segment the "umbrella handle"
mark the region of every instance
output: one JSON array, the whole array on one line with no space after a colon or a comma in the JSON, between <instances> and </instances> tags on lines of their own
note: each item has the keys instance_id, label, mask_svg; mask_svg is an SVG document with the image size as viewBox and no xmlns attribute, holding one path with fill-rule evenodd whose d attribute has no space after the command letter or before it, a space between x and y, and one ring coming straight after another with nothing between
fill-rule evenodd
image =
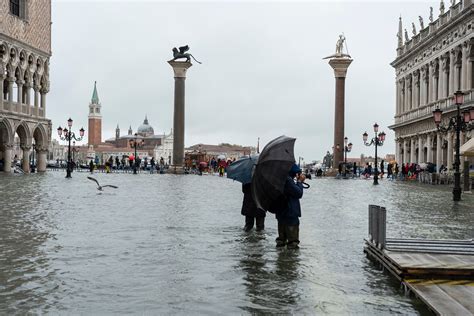
<instances>
[{"instance_id":1,"label":"umbrella handle","mask_svg":"<svg viewBox=\"0 0 474 316\"><path fill-rule=\"evenodd\" d=\"M304 182L302 182L303 188L306 189L310 188L310 185Z\"/></svg>"}]
</instances>

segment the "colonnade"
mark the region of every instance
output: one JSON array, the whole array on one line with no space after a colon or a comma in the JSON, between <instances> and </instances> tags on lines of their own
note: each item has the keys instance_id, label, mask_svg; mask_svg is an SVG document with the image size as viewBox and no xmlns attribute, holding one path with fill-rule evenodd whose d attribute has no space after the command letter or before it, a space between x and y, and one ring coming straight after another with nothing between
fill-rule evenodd
<instances>
[{"instance_id":1,"label":"colonnade","mask_svg":"<svg viewBox=\"0 0 474 316\"><path fill-rule=\"evenodd\" d=\"M460 90L465 91L474 88L473 75L473 67L474 57L471 57L472 45L471 40L468 40L430 61L425 63L421 63L409 73L400 78L396 82L396 116L448 97L453 95L455 91Z\"/></svg>"}]
</instances>

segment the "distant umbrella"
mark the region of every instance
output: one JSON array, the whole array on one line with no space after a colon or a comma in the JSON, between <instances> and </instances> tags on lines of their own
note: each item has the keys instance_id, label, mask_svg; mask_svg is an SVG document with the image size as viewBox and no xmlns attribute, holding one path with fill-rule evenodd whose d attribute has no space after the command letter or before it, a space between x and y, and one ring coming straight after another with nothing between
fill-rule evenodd
<instances>
[{"instance_id":1,"label":"distant umbrella","mask_svg":"<svg viewBox=\"0 0 474 316\"><path fill-rule=\"evenodd\" d=\"M267 144L261 152L253 173L252 180L252 189L253 197L258 207L265 210L271 209L272 204L280 200L283 193L286 180L289 175L289 171L295 162L294 149L295 138L284 136L280 136Z\"/></svg>"},{"instance_id":2,"label":"distant umbrella","mask_svg":"<svg viewBox=\"0 0 474 316\"><path fill-rule=\"evenodd\" d=\"M227 178L229 178L244 184L250 183L252 179L252 172L254 167L258 160L258 155L254 155L241 158L233 162L228 166L226 170L227 174Z\"/></svg>"}]
</instances>

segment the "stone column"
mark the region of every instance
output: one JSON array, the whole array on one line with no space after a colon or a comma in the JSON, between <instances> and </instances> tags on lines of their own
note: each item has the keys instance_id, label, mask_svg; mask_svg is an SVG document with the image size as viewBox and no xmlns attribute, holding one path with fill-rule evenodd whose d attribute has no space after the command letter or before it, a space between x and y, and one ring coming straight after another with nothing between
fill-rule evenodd
<instances>
[{"instance_id":1,"label":"stone column","mask_svg":"<svg viewBox=\"0 0 474 316\"><path fill-rule=\"evenodd\" d=\"M333 168L337 168L339 163L344 160L343 154L343 150L337 150L337 145L339 145L342 149L344 145L344 131L345 97L345 81L347 70L353 60L349 58L333 58L329 60L329 65L333 68L335 77L336 84L335 91L335 114L334 133Z\"/></svg>"},{"instance_id":2,"label":"stone column","mask_svg":"<svg viewBox=\"0 0 474 316\"><path fill-rule=\"evenodd\" d=\"M433 95L434 79L434 71L433 62L430 62L429 65L429 75L428 94L428 103L430 103L434 101Z\"/></svg>"},{"instance_id":3,"label":"stone column","mask_svg":"<svg viewBox=\"0 0 474 316\"><path fill-rule=\"evenodd\" d=\"M461 72L462 70L461 77L461 90L464 91L468 89L467 84L467 79L468 75L467 70L468 57L467 59L468 49L467 42L465 42L462 47L462 59Z\"/></svg>"},{"instance_id":4,"label":"stone column","mask_svg":"<svg viewBox=\"0 0 474 316\"><path fill-rule=\"evenodd\" d=\"M2 72L1 74L0 72L0 111L3 111L4 109L4 105L3 107L4 101L4 81L5 77ZM0 69L2 69L1 66Z\"/></svg>"},{"instance_id":5,"label":"stone column","mask_svg":"<svg viewBox=\"0 0 474 316\"><path fill-rule=\"evenodd\" d=\"M428 132L426 141L427 147L427 162L433 163L433 153L432 148L431 133L429 133Z\"/></svg>"},{"instance_id":6,"label":"stone column","mask_svg":"<svg viewBox=\"0 0 474 316\"><path fill-rule=\"evenodd\" d=\"M461 70L460 64L455 66L454 87L454 91L456 91L460 89L459 74Z\"/></svg>"},{"instance_id":7,"label":"stone column","mask_svg":"<svg viewBox=\"0 0 474 316\"><path fill-rule=\"evenodd\" d=\"M395 141L395 159L397 163L400 163L400 150L399 145L400 147L400 142L398 138L396 138Z\"/></svg>"},{"instance_id":8,"label":"stone column","mask_svg":"<svg viewBox=\"0 0 474 316\"><path fill-rule=\"evenodd\" d=\"M40 172L44 172L46 171L47 163L47 156L48 150L45 148L38 148L37 151L37 171Z\"/></svg>"},{"instance_id":9,"label":"stone column","mask_svg":"<svg viewBox=\"0 0 474 316\"><path fill-rule=\"evenodd\" d=\"M174 92L174 119L173 126L174 136L173 147L172 172L178 174L184 173L184 153L185 121L185 82L187 69L191 67L193 63L187 62L167 61L173 67L175 83Z\"/></svg>"},{"instance_id":10,"label":"stone column","mask_svg":"<svg viewBox=\"0 0 474 316\"><path fill-rule=\"evenodd\" d=\"M400 81L396 80L396 110L395 114L398 115L400 114L399 108L400 104L400 87L399 82Z\"/></svg>"},{"instance_id":11,"label":"stone column","mask_svg":"<svg viewBox=\"0 0 474 316\"><path fill-rule=\"evenodd\" d=\"M404 139L403 144L403 149L404 153L403 154L403 163L407 163L408 161L408 140L406 139Z\"/></svg>"},{"instance_id":12,"label":"stone column","mask_svg":"<svg viewBox=\"0 0 474 316\"><path fill-rule=\"evenodd\" d=\"M453 134L452 132L448 132L447 137L448 144L447 149L447 166L448 170L453 170Z\"/></svg>"},{"instance_id":13,"label":"stone column","mask_svg":"<svg viewBox=\"0 0 474 316\"><path fill-rule=\"evenodd\" d=\"M441 165L442 165L442 152L441 147L442 141L442 137L441 133L438 132L437 134L437 138L436 155L436 161L437 173L439 173Z\"/></svg>"},{"instance_id":14,"label":"stone column","mask_svg":"<svg viewBox=\"0 0 474 316\"><path fill-rule=\"evenodd\" d=\"M31 146L20 146L23 152L22 167L22 168L25 173L29 173L30 167L30 161L29 156L31 148Z\"/></svg>"},{"instance_id":15,"label":"stone column","mask_svg":"<svg viewBox=\"0 0 474 316\"><path fill-rule=\"evenodd\" d=\"M18 91L17 97L17 101L19 105L19 106L21 110L21 106L23 103L23 85L25 81L23 80L18 80L16 81L17 85L17 93Z\"/></svg>"},{"instance_id":16,"label":"stone column","mask_svg":"<svg viewBox=\"0 0 474 316\"><path fill-rule=\"evenodd\" d=\"M466 89L469 90L473 88L472 79L473 81L473 59L471 58L468 59L467 68L467 85Z\"/></svg>"},{"instance_id":17,"label":"stone column","mask_svg":"<svg viewBox=\"0 0 474 316\"><path fill-rule=\"evenodd\" d=\"M416 153L415 142L415 138L413 137L411 138L410 151L410 163L415 163L416 161Z\"/></svg>"},{"instance_id":18,"label":"stone column","mask_svg":"<svg viewBox=\"0 0 474 316\"><path fill-rule=\"evenodd\" d=\"M417 163L419 164L423 162L423 156L424 152L422 142L422 137L420 134L418 137L418 156Z\"/></svg>"},{"instance_id":19,"label":"stone column","mask_svg":"<svg viewBox=\"0 0 474 316\"><path fill-rule=\"evenodd\" d=\"M405 82L402 78L399 82L401 90L400 93L400 99L399 114L403 114L405 111Z\"/></svg>"},{"instance_id":20,"label":"stone column","mask_svg":"<svg viewBox=\"0 0 474 316\"><path fill-rule=\"evenodd\" d=\"M420 105L425 105L428 103L427 100L427 86L428 74L428 70L426 66L423 66L421 69L421 74L420 78L421 86L421 92Z\"/></svg>"},{"instance_id":21,"label":"stone column","mask_svg":"<svg viewBox=\"0 0 474 316\"><path fill-rule=\"evenodd\" d=\"M10 77L7 79L8 83L8 110L13 111L13 84L15 80L15 78L14 77Z\"/></svg>"},{"instance_id":22,"label":"stone column","mask_svg":"<svg viewBox=\"0 0 474 316\"><path fill-rule=\"evenodd\" d=\"M36 85L33 86L34 94L34 115L38 116L39 112L38 107L39 109L39 98L40 98L39 94L40 86Z\"/></svg>"},{"instance_id":23,"label":"stone column","mask_svg":"<svg viewBox=\"0 0 474 316\"><path fill-rule=\"evenodd\" d=\"M12 155L13 145L12 145L6 144L8 145L4 145L4 167L3 171L6 172L11 172L12 159Z\"/></svg>"},{"instance_id":24,"label":"stone column","mask_svg":"<svg viewBox=\"0 0 474 316\"><path fill-rule=\"evenodd\" d=\"M414 87L413 99L412 104L412 108L418 108L420 104L419 103L419 96L420 92L419 91L420 89L419 74L417 71L413 77L414 83L413 81L412 87Z\"/></svg>"},{"instance_id":25,"label":"stone column","mask_svg":"<svg viewBox=\"0 0 474 316\"><path fill-rule=\"evenodd\" d=\"M46 91L42 90L40 90L41 102L40 100L41 108L43 112L42 116L45 116L46 112L45 108L46 104Z\"/></svg>"},{"instance_id":26,"label":"stone column","mask_svg":"<svg viewBox=\"0 0 474 316\"><path fill-rule=\"evenodd\" d=\"M456 58L455 50L451 50L450 53L450 57L449 76L449 92L448 96L450 96L454 94L455 90L454 85L455 87L455 56Z\"/></svg>"},{"instance_id":27,"label":"stone column","mask_svg":"<svg viewBox=\"0 0 474 316\"><path fill-rule=\"evenodd\" d=\"M412 104L413 98L413 83L411 75L410 75L407 80L408 80L408 84L407 103L407 111L411 110L413 107L413 102Z\"/></svg>"}]
</instances>

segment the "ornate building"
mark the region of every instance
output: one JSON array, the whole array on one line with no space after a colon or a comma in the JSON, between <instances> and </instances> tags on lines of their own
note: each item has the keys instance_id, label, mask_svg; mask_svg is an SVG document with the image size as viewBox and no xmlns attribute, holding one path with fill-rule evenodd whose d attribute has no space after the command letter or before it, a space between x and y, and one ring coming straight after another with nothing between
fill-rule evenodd
<instances>
[{"instance_id":1,"label":"ornate building","mask_svg":"<svg viewBox=\"0 0 474 316\"><path fill-rule=\"evenodd\" d=\"M399 23L397 57L391 64L396 70L396 103L395 122L390 128L394 130L396 143L396 160L400 163L422 163L431 162L436 164L438 168L443 165L449 169L453 169L454 155L454 145L453 132L443 133L437 131L432 112L439 107L443 112L443 119L446 123L456 112L456 107L453 103L453 93L459 89L465 93L462 109L470 107L473 103L473 93L474 83L473 79L474 43L474 6L471 0L465 0L457 3L453 0L447 10L441 0L438 19L434 20L432 7L428 24L424 25L422 17L419 17L420 29L417 33L415 23L411 24L413 36L409 39L407 29L403 33L401 17ZM467 141L470 136L468 132L461 137L461 145Z\"/></svg>"},{"instance_id":2,"label":"ornate building","mask_svg":"<svg viewBox=\"0 0 474 316\"><path fill-rule=\"evenodd\" d=\"M14 1L0 0L0 163L2 170L7 172L11 171L12 152L16 133L19 138L22 157L22 167L25 172L29 172L29 160L32 148L36 151L38 171L45 171L48 147L51 139L51 121L46 118L46 95L49 91L49 59L51 55L51 0L35 1L18 0Z\"/></svg>"}]
</instances>

